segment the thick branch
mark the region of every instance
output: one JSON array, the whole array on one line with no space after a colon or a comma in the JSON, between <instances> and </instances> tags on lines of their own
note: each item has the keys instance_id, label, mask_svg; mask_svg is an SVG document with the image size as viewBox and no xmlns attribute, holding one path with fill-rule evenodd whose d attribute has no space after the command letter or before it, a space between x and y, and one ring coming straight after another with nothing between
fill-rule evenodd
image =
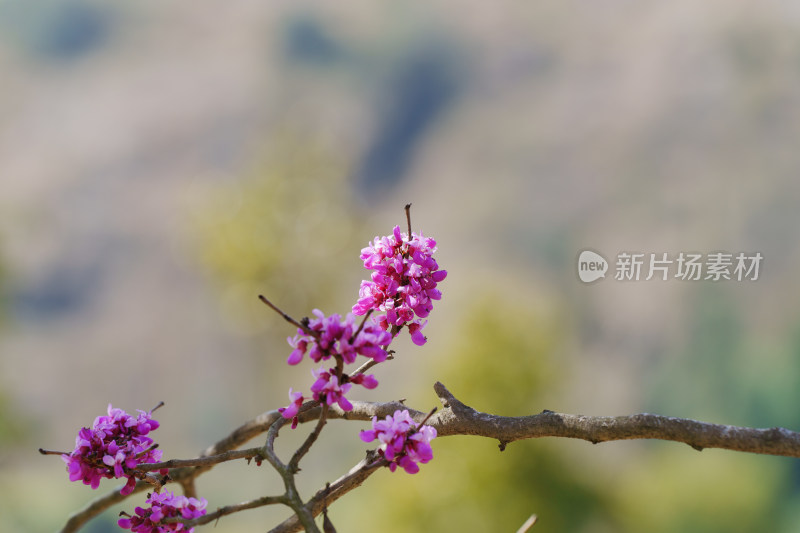
<instances>
[{"instance_id":1,"label":"thick branch","mask_svg":"<svg viewBox=\"0 0 800 533\"><path fill-rule=\"evenodd\" d=\"M602 417L564 414L546 411L536 415L520 417L503 417L479 412L467 406L454 397L442 384L437 382L433 387L446 409L431 418L430 422L441 436L452 435L476 435L498 439L501 443L501 449L505 444L521 439L547 437L562 437L582 439L594 443L616 440L635 439L652 439L667 440L685 443L698 450L706 448L717 448L761 454L800 457L800 433L781 428L760 429L707 423L692 420L649 414L637 414L628 416Z\"/></svg>"},{"instance_id":2,"label":"thick branch","mask_svg":"<svg viewBox=\"0 0 800 533\"><path fill-rule=\"evenodd\" d=\"M434 389L445 408L430 418L427 423L437 429L438 436L463 435L475 435L499 440L503 449L506 444L517 440L546 437L560 437L582 439L593 443L632 439L652 439L682 442L696 449L715 448L769 455L800 457L800 433L777 427L764 429L706 423L693 420L649 414L607 417L564 414L546 410L539 414L519 417L506 417L479 412L463 403L452 395L443 384L436 382ZM395 409L406 409L418 423L425 419L426 413L408 408L399 402L375 403L353 401L354 410L346 413L334 405L328 417L352 420L369 420L374 416L381 418L393 413ZM317 410L310 410L306 415L313 416Z\"/></svg>"},{"instance_id":3,"label":"thick branch","mask_svg":"<svg viewBox=\"0 0 800 533\"><path fill-rule=\"evenodd\" d=\"M647 414L611 417L603 417L563 414L547 411L535 415L519 417L506 417L479 412L464 404L452 395L445 386L437 382L433 388L445 408L433 415L427 423L435 428L439 436L460 435L474 435L497 439L503 449L508 443L523 439L547 437L561 437L581 439L594 443L616 440L637 439L655 439L682 442L696 449L717 448L761 454L800 457L800 433L777 427L764 429L713 424L686 419ZM273 409L244 424L201 454L201 459L234 450L267 429L282 416ZM424 420L428 413L409 408L399 401L380 403L352 401L353 410L345 413L336 404L328 410L327 418L368 421L374 416L381 418L406 408L418 423ZM67 533L76 531L91 518L125 499L118 489L91 502L83 509L73 514L61 532ZM169 471L171 480L184 484L206 471L219 461L192 460L188 463L203 466L188 466ZM368 469L356 484L345 476L331 486L328 502L333 501L362 483L375 469ZM320 406L300 411L298 418L301 423L318 420L321 412ZM322 488L306 505L315 517L321 511L324 496ZM297 518L293 516L273 531L296 531L285 524ZM139 492L152 486L148 483L138 482L134 492Z\"/></svg>"}]
</instances>

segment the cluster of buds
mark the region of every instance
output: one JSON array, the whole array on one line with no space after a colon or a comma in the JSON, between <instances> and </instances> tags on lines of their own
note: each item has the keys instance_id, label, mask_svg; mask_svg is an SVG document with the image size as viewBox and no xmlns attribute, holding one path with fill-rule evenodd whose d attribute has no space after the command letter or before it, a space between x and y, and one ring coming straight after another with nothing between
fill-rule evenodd
<instances>
[{"instance_id":1,"label":"cluster of buds","mask_svg":"<svg viewBox=\"0 0 800 533\"><path fill-rule=\"evenodd\" d=\"M80 481L96 490L102 478L127 478L127 482L120 492L124 495L131 494L136 483L136 477L132 471L138 464L160 462L162 454L148 434L159 427L159 423L152 418L152 412L139 411L138 416L133 416L120 409L116 409L109 404L106 416L97 416L91 429L84 427L79 431L73 452L61 456L66 463L70 481Z\"/></svg>"},{"instance_id":2,"label":"cluster of buds","mask_svg":"<svg viewBox=\"0 0 800 533\"><path fill-rule=\"evenodd\" d=\"M166 519L175 518L181 518L189 520L205 515L207 503L205 499L188 498L184 496L177 496L167 490L160 493L149 493L146 502L150 506L146 508L136 507L134 516L127 516L118 520L118 524L121 528L130 530L137 533L165 533L171 531L183 531L187 533L193 532L194 528L186 528L182 522L167 522Z\"/></svg>"}]
</instances>

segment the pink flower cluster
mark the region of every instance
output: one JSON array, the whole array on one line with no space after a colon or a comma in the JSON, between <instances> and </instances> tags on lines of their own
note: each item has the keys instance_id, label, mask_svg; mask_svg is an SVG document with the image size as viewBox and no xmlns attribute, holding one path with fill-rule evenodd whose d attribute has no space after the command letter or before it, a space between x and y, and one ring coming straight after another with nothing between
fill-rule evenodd
<instances>
[{"instance_id":1,"label":"pink flower cluster","mask_svg":"<svg viewBox=\"0 0 800 533\"><path fill-rule=\"evenodd\" d=\"M159 462L163 453L154 447L154 441L147 434L159 427L159 423L151 417L151 413L140 411L138 416L133 416L120 409L115 409L109 403L107 416L100 416L96 418L91 429L84 427L79 432L73 452L61 456L66 463L70 481L82 481L93 489L97 489L101 478L118 478L127 477L127 482L120 492L125 496L133 491L137 478L129 472L139 464Z\"/></svg>"},{"instance_id":2,"label":"pink flower cluster","mask_svg":"<svg viewBox=\"0 0 800 533\"><path fill-rule=\"evenodd\" d=\"M381 347L388 345L391 341L391 336L386 332L372 324L366 324L356 336L357 329L354 316L349 313L343 321L339 314L333 314L326 318L320 310L316 309L312 311L316 318L309 320L308 327L314 335L310 335L299 328L296 337L290 337L286 340L294 349L286 362L292 366L300 362L307 351L311 359L316 362L340 356L346 365L354 362L359 354L379 362L385 361L388 353Z\"/></svg>"},{"instance_id":3,"label":"pink flower cluster","mask_svg":"<svg viewBox=\"0 0 800 533\"><path fill-rule=\"evenodd\" d=\"M418 345L422 345L427 341L421 330L427 322L420 321L428 316L433 307L433 300L441 299L441 293L437 288L437 284L445 279L447 272L440 269L432 254L436 251L436 241L416 233L406 234L400 232L399 226L395 226L392 236L376 237L371 245L362 250L361 257L366 268L373 270L370 281L362 281L357 302L352 309L356 315L364 315L371 309L384 313L376 317L378 324L386 330L393 326L399 328L407 325L413 342Z\"/></svg>"},{"instance_id":4,"label":"pink flower cluster","mask_svg":"<svg viewBox=\"0 0 800 533\"><path fill-rule=\"evenodd\" d=\"M119 519L118 524L121 528L130 530L137 533L163 533L171 531L183 531L191 533L195 528L187 528L184 524L177 522L164 524L163 519L177 517L187 519L193 519L206 514L207 501L203 499L188 498L184 496L175 496L172 492L164 491L165 492L148 494L146 502L149 506L148 508L136 507L134 516Z\"/></svg>"},{"instance_id":5,"label":"pink flower cluster","mask_svg":"<svg viewBox=\"0 0 800 533\"><path fill-rule=\"evenodd\" d=\"M359 354L378 362L384 361L388 355L384 347L391 342L391 335L374 324L367 324L359 331L352 314L348 314L343 320L339 314L333 314L327 317L317 308L313 312L316 318L308 321L307 326L311 333L299 328L296 336L287 338L288 344L294 348L287 361L290 365L298 364L307 352L313 361L318 362L333 358L342 365L354 362ZM317 403L330 405L337 404L345 411L352 410L353 406L345 396L355 383L371 390L379 384L374 376L361 373L351 376L345 373L338 377L336 369L319 369L311 371L315 381L311 387L312 397ZM285 419L292 419L292 428L296 428L298 421L297 416L304 400L302 393L289 389L290 405L278 410Z\"/></svg>"},{"instance_id":6,"label":"pink flower cluster","mask_svg":"<svg viewBox=\"0 0 800 533\"><path fill-rule=\"evenodd\" d=\"M393 473L399 465L409 474L413 474L419 471L418 463L426 463L432 459L433 453L429 442L437 436L435 428L425 425L418 427L407 410L398 410L391 416L387 416L383 421L373 416L372 425L373 429L360 432L360 439L365 442L371 442L377 439L380 443L379 454L390 462L388 466Z\"/></svg>"}]
</instances>

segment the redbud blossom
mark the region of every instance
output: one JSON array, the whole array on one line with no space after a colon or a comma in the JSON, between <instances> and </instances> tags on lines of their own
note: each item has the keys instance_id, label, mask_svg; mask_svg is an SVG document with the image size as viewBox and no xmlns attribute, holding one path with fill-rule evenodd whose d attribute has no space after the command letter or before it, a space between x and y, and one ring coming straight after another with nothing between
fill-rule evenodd
<instances>
[{"instance_id":1,"label":"redbud blossom","mask_svg":"<svg viewBox=\"0 0 800 533\"><path fill-rule=\"evenodd\" d=\"M418 463L427 463L432 459L433 453L429 442L437 436L435 428L425 425L418 427L407 410L397 410L392 416L388 416L383 420L373 417L372 424L373 430L360 431L360 439L365 442L371 442L376 439L381 443L377 452L388 461L390 470L394 472L398 465L408 473L413 474L419 471Z\"/></svg>"},{"instance_id":2,"label":"redbud blossom","mask_svg":"<svg viewBox=\"0 0 800 533\"><path fill-rule=\"evenodd\" d=\"M299 392L294 392L292 388L289 389L289 395L291 402L289 406L280 408L277 411L286 419L292 419L292 429L295 429L298 423L298 418L297 416L304 399L303 395Z\"/></svg>"},{"instance_id":3,"label":"redbud blossom","mask_svg":"<svg viewBox=\"0 0 800 533\"><path fill-rule=\"evenodd\" d=\"M358 331L353 314L348 314L343 320L339 314L333 314L327 317L318 309L314 309L313 314L317 317L308 321L308 329L316 333L316 337L298 328L297 336L286 339L290 346L294 348L286 362L291 365L299 364L306 352L315 363L335 357L341 357L345 364L349 364L354 362L359 354L379 362L385 361L388 353L381 347L388 345L391 341L391 336L380 328L373 324L366 324L354 338L354 334Z\"/></svg>"},{"instance_id":4,"label":"redbud blossom","mask_svg":"<svg viewBox=\"0 0 800 533\"><path fill-rule=\"evenodd\" d=\"M192 533L194 528L187 528L184 524L177 522L165 523L163 519L172 518L183 518L189 520L205 515L207 503L205 499L188 498L184 496L177 496L167 490L162 492L149 494L145 503L149 504L149 508L136 507L134 516L119 519L118 524L121 528L130 530L137 533L165 533L171 531L183 531L187 533Z\"/></svg>"},{"instance_id":5,"label":"redbud blossom","mask_svg":"<svg viewBox=\"0 0 800 533\"><path fill-rule=\"evenodd\" d=\"M162 456L161 450L155 449L153 439L147 436L149 432L158 428L160 424L151 417L151 412L139 411L139 415L135 417L120 409L115 409L109 403L107 416L100 416L95 419L92 429L84 427L79 431L73 452L61 456L66 463L70 481L81 481L94 489L98 488L101 478L127 478L127 482L120 492L124 495L130 494L135 486L137 478L129 472L139 464L159 462ZM164 469L161 474L167 474Z\"/></svg>"},{"instance_id":6,"label":"redbud blossom","mask_svg":"<svg viewBox=\"0 0 800 533\"><path fill-rule=\"evenodd\" d=\"M373 243L361 251L361 258L366 268L373 270L370 281L362 281L358 301L351 310L357 315L364 315L371 309L384 313L374 317L375 322L386 330L407 325L413 342L418 345L424 344L427 340L420 330L424 327L425 323L419 320L428 316L433 307L433 300L441 299L441 293L437 288L437 284L446 278L447 272L439 269L437 262L432 257L437 248L435 240L425 237L420 233L405 234L400 232L399 226L395 226L392 236L376 237Z\"/></svg>"},{"instance_id":7,"label":"redbud blossom","mask_svg":"<svg viewBox=\"0 0 800 533\"><path fill-rule=\"evenodd\" d=\"M311 372L316 379L311 388L314 400L329 405L336 403L345 411L349 411L353 409L352 405L344 396L349 390L353 386L349 383L338 384L338 379L334 372L325 370L321 368Z\"/></svg>"},{"instance_id":8,"label":"redbud blossom","mask_svg":"<svg viewBox=\"0 0 800 533\"><path fill-rule=\"evenodd\" d=\"M311 387L312 396L315 401L329 405L338 404L345 412L353 409L352 405L344 395L351 389L352 384L360 385L368 389L377 388L378 382L374 375L360 373L351 377L346 374L342 374L342 381L340 385L335 369L320 368L311 372L315 380ZM298 421L297 415L304 399L302 394L290 388L289 395L291 402L289 406L277 409L285 419L293 419L292 429L296 428Z\"/></svg>"},{"instance_id":9,"label":"redbud blossom","mask_svg":"<svg viewBox=\"0 0 800 533\"><path fill-rule=\"evenodd\" d=\"M350 382L356 384L361 385L368 389L373 389L377 387L378 383L377 379L372 374L368 375L363 375L365 374L361 373L354 376L350 377Z\"/></svg>"}]
</instances>

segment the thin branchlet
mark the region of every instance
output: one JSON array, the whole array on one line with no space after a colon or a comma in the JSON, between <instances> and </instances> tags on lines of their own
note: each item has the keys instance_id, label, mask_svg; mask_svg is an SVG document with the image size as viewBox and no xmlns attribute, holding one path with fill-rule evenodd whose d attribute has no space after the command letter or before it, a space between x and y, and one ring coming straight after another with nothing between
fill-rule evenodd
<instances>
[{"instance_id":1,"label":"thin branchlet","mask_svg":"<svg viewBox=\"0 0 800 533\"><path fill-rule=\"evenodd\" d=\"M357 329L350 338L349 341L350 343L354 342L357 337L363 329L365 325L367 320L374 311L374 308L367 311Z\"/></svg>"},{"instance_id":2,"label":"thin branchlet","mask_svg":"<svg viewBox=\"0 0 800 533\"><path fill-rule=\"evenodd\" d=\"M311 329L306 325L296 320L286 313L279 308L263 295L259 295L258 297L261 301L280 315L288 322L293 325L300 329L305 333L313 337L318 338L319 333Z\"/></svg>"}]
</instances>

